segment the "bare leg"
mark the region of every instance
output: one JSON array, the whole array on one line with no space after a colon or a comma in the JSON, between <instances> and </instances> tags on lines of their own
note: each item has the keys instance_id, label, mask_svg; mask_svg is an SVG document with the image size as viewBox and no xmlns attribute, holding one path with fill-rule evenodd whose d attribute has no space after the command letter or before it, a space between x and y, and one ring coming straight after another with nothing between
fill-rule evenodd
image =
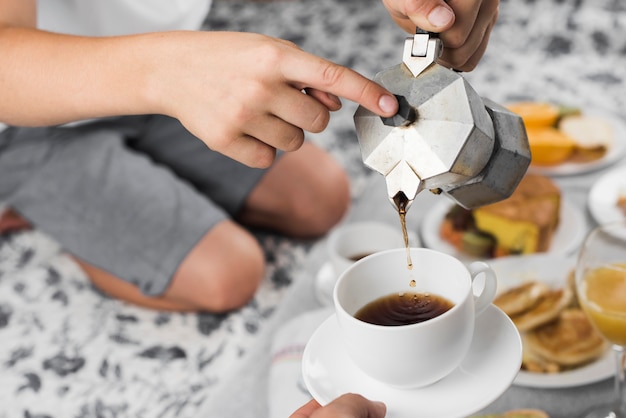
<instances>
[{"instance_id":1,"label":"bare leg","mask_svg":"<svg viewBox=\"0 0 626 418\"><path fill-rule=\"evenodd\" d=\"M245 224L264 227L297 238L313 238L323 235L343 218L349 207L350 201L349 181L345 172L329 154L311 143L305 143L300 150L282 156L261 181L258 186L251 194L238 220Z\"/></svg>"},{"instance_id":2,"label":"bare leg","mask_svg":"<svg viewBox=\"0 0 626 418\"><path fill-rule=\"evenodd\" d=\"M29 222L12 209L8 208L1 212L0 213L0 234L8 232L32 228Z\"/></svg>"},{"instance_id":3,"label":"bare leg","mask_svg":"<svg viewBox=\"0 0 626 418\"><path fill-rule=\"evenodd\" d=\"M110 296L148 308L181 311L194 311L203 310L217 312L222 312L240 307L250 300L264 276L264 255L255 238L237 225L225 220L209 231L184 259L176 273L170 286L161 297L150 297L145 295L135 286L103 270L78 260L77 261L92 281L94 285Z\"/></svg>"},{"instance_id":4,"label":"bare leg","mask_svg":"<svg viewBox=\"0 0 626 418\"><path fill-rule=\"evenodd\" d=\"M242 306L251 299L264 276L264 259L262 250L253 236L233 222L225 221L213 228L187 256L176 273L169 289L159 298L145 296L135 286L104 271L78 261L95 285L111 296L148 308L184 311L204 310L218 312L234 309ZM271 229L297 238L309 238L323 235L343 217L349 206L349 184L346 174L330 156L314 145L307 143L298 151L284 155L264 177L250 195L238 220L244 224Z\"/></svg>"},{"instance_id":5,"label":"bare leg","mask_svg":"<svg viewBox=\"0 0 626 418\"><path fill-rule=\"evenodd\" d=\"M265 265L263 252L255 238L246 230L233 221L224 221L217 225L203 237L182 262L175 274L170 287L159 297L147 297L135 286L101 269L77 259L77 261L97 288L111 296L146 308L181 311L204 311L221 312L238 308L246 304L253 296L264 277ZM268 172L250 195L238 220L243 224L270 229L296 238L310 238L323 235L343 217L349 205L349 184L346 174L330 156L314 145L307 143L298 151L284 155Z\"/></svg>"}]
</instances>

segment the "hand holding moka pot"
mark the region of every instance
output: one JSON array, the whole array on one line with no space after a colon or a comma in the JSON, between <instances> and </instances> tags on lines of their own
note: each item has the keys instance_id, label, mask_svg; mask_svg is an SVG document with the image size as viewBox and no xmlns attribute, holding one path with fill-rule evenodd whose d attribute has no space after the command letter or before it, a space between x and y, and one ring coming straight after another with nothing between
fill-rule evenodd
<instances>
[{"instance_id":1,"label":"hand holding moka pot","mask_svg":"<svg viewBox=\"0 0 626 418\"><path fill-rule=\"evenodd\" d=\"M435 193L445 193L465 208L473 208L502 200L510 196L527 170L531 157L525 128L521 118L498 104L480 97L458 72L436 63L443 47L437 34L422 32L419 28L415 36L406 38L402 63L378 73L374 80L396 95L400 104L398 113L393 118L383 118L360 106L355 113L354 120L364 163L385 176L389 199L398 208L398 199L404 200L406 210L420 191L427 189Z\"/></svg>"}]
</instances>

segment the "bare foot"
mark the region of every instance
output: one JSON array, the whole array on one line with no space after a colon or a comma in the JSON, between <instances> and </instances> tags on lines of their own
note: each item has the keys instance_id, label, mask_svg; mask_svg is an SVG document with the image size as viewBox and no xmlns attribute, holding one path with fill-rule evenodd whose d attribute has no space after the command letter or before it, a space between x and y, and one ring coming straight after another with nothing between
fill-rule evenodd
<instances>
[{"instance_id":1,"label":"bare foot","mask_svg":"<svg viewBox=\"0 0 626 418\"><path fill-rule=\"evenodd\" d=\"M0 213L0 234L15 231L32 228L31 227L30 223L19 215L19 214L12 209L8 208L1 212Z\"/></svg>"}]
</instances>

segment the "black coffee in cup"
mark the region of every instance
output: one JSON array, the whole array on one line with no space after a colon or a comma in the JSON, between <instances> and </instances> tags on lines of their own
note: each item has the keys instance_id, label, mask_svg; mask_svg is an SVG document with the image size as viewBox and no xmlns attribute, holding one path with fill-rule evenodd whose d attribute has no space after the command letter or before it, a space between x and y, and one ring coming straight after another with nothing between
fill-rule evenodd
<instances>
[{"instance_id":1,"label":"black coffee in cup","mask_svg":"<svg viewBox=\"0 0 626 418\"><path fill-rule=\"evenodd\" d=\"M403 292L390 294L379 298L367 304L358 310L354 316L359 320L373 324L387 326L397 326L406 325L423 322L436 317L451 309L454 305L451 301L441 296L430 293Z\"/></svg>"},{"instance_id":2,"label":"black coffee in cup","mask_svg":"<svg viewBox=\"0 0 626 418\"><path fill-rule=\"evenodd\" d=\"M372 252L362 252L364 253L359 253L348 257L350 260L355 261L355 262L372 254Z\"/></svg>"}]
</instances>

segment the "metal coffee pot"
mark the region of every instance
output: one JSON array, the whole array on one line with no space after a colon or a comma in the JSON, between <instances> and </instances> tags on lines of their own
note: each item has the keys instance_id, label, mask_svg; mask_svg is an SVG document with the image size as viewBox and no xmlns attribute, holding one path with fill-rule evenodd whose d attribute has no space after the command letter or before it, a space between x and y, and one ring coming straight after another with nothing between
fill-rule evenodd
<instances>
[{"instance_id":1,"label":"metal coffee pot","mask_svg":"<svg viewBox=\"0 0 626 418\"><path fill-rule=\"evenodd\" d=\"M404 200L404 209L408 208L420 191L427 189L434 193L444 193L465 208L474 208L507 198L515 189L529 166L531 157L525 127L520 117L488 99L481 98L460 74L437 63L443 48L438 35L418 30L415 36L405 39L403 63L377 73L374 80L395 94L400 104L398 113L390 118L383 118L362 107L357 108L354 120L364 163L385 176L389 200L398 208L398 199Z\"/></svg>"}]
</instances>

